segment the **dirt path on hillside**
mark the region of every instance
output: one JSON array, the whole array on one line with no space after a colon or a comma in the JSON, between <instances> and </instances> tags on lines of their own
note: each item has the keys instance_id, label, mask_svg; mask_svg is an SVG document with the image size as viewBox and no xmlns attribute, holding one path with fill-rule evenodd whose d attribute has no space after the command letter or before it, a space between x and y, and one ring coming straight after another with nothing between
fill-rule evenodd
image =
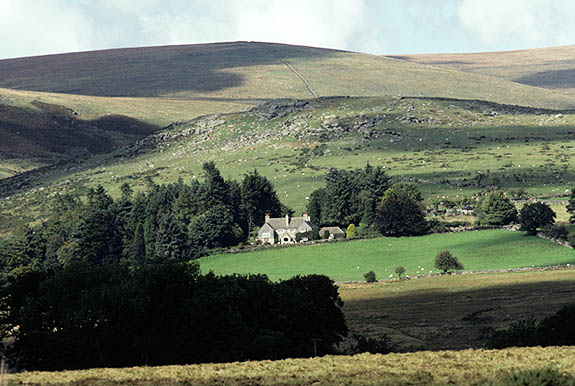
<instances>
[{"instance_id":1,"label":"dirt path on hillside","mask_svg":"<svg viewBox=\"0 0 575 386\"><path fill-rule=\"evenodd\" d=\"M267 50L287 67L292 72L303 82L305 86L308 91L315 99L319 99L319 95L315 92L306 78L300 73L288 62L283 58L275 52L269 49Z\"/></svg>"}]
</instances>

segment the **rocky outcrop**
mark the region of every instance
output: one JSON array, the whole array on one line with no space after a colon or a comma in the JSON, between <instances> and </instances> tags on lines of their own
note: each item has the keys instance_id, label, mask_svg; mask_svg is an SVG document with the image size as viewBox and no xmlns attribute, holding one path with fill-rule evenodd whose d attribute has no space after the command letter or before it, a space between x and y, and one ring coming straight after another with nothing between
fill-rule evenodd
<instances>
[{"instance_id":1,"label":"rocky outcrop","mask_svg":"<svg viewBox=\"0 0 575 386\"><path fill-rule=\"evenodd\" d=\"M262 119L271 120L275 118L279 118L284 117L293 113L298 112L310 107L309 102L304 100L286 100L278 102L277 101L265 103L261 105L254 107L248 111L248 114L254 116L258 117Z\"/></svg>"}]
</instances>

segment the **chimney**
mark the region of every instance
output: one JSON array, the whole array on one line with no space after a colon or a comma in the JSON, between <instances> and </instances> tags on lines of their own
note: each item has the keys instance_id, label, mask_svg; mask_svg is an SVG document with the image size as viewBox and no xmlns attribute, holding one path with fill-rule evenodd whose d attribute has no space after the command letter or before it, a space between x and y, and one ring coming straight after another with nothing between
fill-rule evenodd
<instances>
[{"instance_id":1,"label":"chimney","mask_svg":"<svg viewBox=\"0 0 575 386\"><path fill-rule=\"evenodd\" d=\"M286 213L285 218L286 222L286 226L289 226L290 220L289 215L290 214Z\"/></svg>"},{"instance_id":2,"label":"chimney","mask_svg":"<svg viewBox=\"0 0 575 386\"><path fill-rule=\"evenodd\" d=\"M268 223L270 219L270 217L269 213L265 213L265 223Z\"/></svg>"},{"instance_id":3,"label":"chimney","mask_svg":"<svg viewBox=\"0 0 575 386\"><path fill-rule=\"evenodd\" d=\"M310 222L311 220L309 214L306 212L304 212L303 215L304 221Z\"/></svg>"}]
</instances>

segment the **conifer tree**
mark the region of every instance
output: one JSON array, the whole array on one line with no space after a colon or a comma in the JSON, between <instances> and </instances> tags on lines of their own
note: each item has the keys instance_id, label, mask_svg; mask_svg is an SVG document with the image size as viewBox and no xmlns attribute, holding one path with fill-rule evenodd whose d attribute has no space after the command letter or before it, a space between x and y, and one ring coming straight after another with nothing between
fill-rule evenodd
<instances>
[{"instance_id":1,"label":"conifer tree","mask_svg":"<svg viewBox=\"0 0 575 386\"><path fill-rule=\"evenodd\" d=\"M569 220L570 224L575 224L575 188L571 190L571 192L568 203L566 208L568 213L570 214L570 216Z\"/></svg>"},{"instance_id":2,"label":"conifer tree","mask_svg":"<svg viewBox=\"0 0 575 386\"><path fill-rule=\"evenodd\" d=\"M264 176L260 175L255 168L253 172L245 174L241 183L241 190L242 208L245 214L248 226L248 233L255 227L263 225L265 214L268 213L273 217L277 217L281 215L281 203L271 182Z\"/></svg>"}]
</instances>

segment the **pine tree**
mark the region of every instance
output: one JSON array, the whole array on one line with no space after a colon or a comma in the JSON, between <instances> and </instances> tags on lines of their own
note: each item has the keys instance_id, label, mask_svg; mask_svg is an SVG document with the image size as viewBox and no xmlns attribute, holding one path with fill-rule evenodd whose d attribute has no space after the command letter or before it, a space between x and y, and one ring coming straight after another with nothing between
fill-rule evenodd
<instances>
[{"instance_id":1,"label":"pine tree","mask_svg":"<svg viewBox=\"0 0 575 386\"><path fill-rule=\"evenodd\" d=\"M137 224L134 234L130 243L126 249L124 254L129 265L138 265L145 260L146 254L146 247L143 227L141 224Z\"/></svg>"},{"instance_id":2,"label":"pine tree","mask_svg":"<svg viewBox=\"0 0 575 386\"><path fill-rule=\"evenodd\" d=\"M205 175L204 187L203 192L202 202L204 210L220 205L223 205L227 207L231 207L229 186L221 175L214 162L207 162L202 165Z\"/></svg>"},{"instance_id":3,"label":"pine tree","mask_svg":"<svg viewBox=\"0 0 575 386\"><path fill-rule=\"evenodd\" d=\"M359 222L361 219L361 211L357 210L359 203L357 199L357 186L354 179L349 172L335 169L331 169L326 176L326 185L325 189L326 199L322 208L322 222L327 223L336 224L342 226L346 224Z\"/></svg>"},{"instance_id":4,"label":"pine tree","mask_svg":"<svg viewBox=\"0 0 575 386\"><path fill-rule=\"evenodd\" d=\"M78 251L84 260L92 264L99 264L120 260L122 247L121 234L117 221L117 214L114 209L113 201L107 194L103 187L100 185L95 189L91 190L88 194L88 204L78 227L75 239L78 245Z\"/></svg>"},{"instance_id":5,"label":"pine tree","mask_svg":"<svg viewBox=\"0 0 575 386\"><path fill-rule=\"evenodd\" d=\"M189 259L189 252L187 235L178 222L170 215L162 217L159 222L155 243L155 260L160 261L177 260L184 261Z\"/></svg>"},{"instance_id":6,"label":"pine tree","mask_svg":"<svg viewBox=\"0 0 575 386\"><path fill-rule=\"evenodd\" d=\"M241 183L241 190L242 208L245 214L248 226L248 233L255 227L263 225L265 214L268 213L273 217L277 217L281 215L281 203L271 182L264 176L260 175L255 168L253 172L245 174Z\"/></svg>"},{"instance_id":7,"label":"pine tree","mask_svg":"<svg viewBox=\"0 0 575 386\"><path fill-rule=\"evenodd\" d=\"M325 188L321 188L312 192L306 209L311 219L312 223L319 226L326 225L323 221L323 211L322 209L326 200Z\"/></svg>"}]
</instances>

